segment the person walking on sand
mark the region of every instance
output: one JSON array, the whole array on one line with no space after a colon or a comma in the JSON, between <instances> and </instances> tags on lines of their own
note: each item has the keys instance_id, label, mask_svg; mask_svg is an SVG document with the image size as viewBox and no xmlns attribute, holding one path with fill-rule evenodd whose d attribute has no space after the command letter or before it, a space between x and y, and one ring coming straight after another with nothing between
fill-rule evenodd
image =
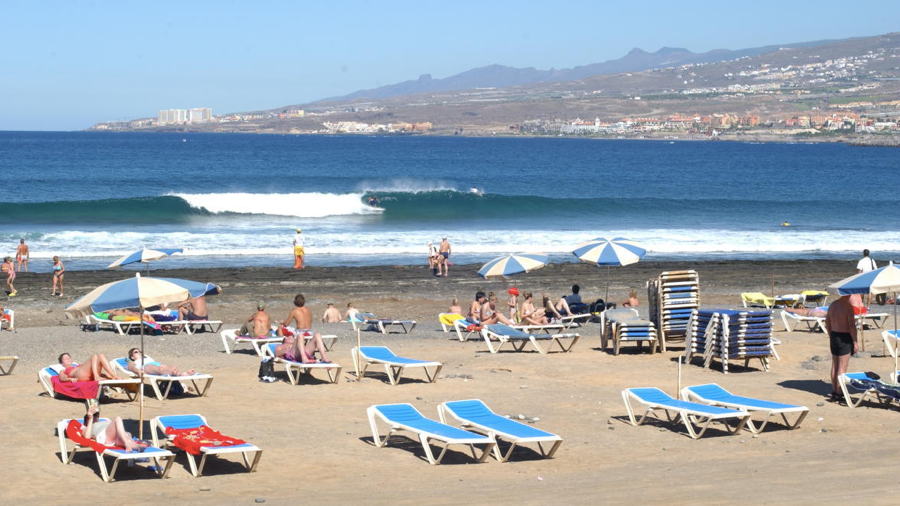
<instances>
[{"instance_id":1,"label":"person walking on sand","mask_svg":"<svg viewBox=\"0 0 900 506\"><path fill-rule=\"evenodd\" d=\"M13 297L17 295L17 292L14 286L14 281L16 276L15 267L13 261L11 257L5 257L3 262L0 266L0 272L5 272L7 275L7 285L9 288L9 297Z\"/></svg>"},{"instance_id":2,"label":"person walking on sand","mask_svg":"<svg viewBox=\"0 0 900 506\"><path fill-rule=\"evenodd\" d=\"M304 269L304 257L305 253L304 246L304 239L302 235L302 229L297 227L296 233L293 239L294 252L295 260L294 269Z\"/></svg>"},{"instance_id":3,"label":"person walking on sand","mask_svg":"<svg viewBox=\"0 0 900 506\"><path fill-rule=\"evenodd\" d=\"M439 273L438 276L442 276L446 277L449 276L449 257L451 253L451 246L446 236L443 236L442 241L439 246L438 250L439 254L442 258L439 259L438 268ZM443 274L440 274L441 266L443 266Z\"/></svg>"},{"instance_id":4,"label":"person walking on sand","mask_svg":"<svg viewBox=\"0 0 900 506\"><path fill-rule=\"evenodd\" d=\"M870 251L867 249L863 249L863 258L858 261L857 266L857 274L863 273L870 272L877 269L877 265L874 260L870 256ZM867 294L867 299L866 306L871 305L871 294Z\"/></svg>"},{"instance_id":5,"label":"person walking on sand","mask_svg":"<svg viewBox=\"0 0 900 506\"><path fill-rule=\"evenodd\" d=\"M16 254L17 272L22 272L24 266L24 272L28 272L29 248L25 243L25 239L21 237L20 243L16 250Z\"/></svg>"},{"instance_id":6,"label":"person walking on sand","mask_svg":"<svg viewBox=\"0 0 900 506\"><path fill-rule=\"evenodd\" d=\"M57 285L58 287L58 296L63 298L63 281L65 270L65 266L58 256L53 256L53 274L52 281L51 296L57 296Z\"/></svg>"},{"instance_id":7,"label":"person walking on sand","mask_svg":"<svg viewBox=\"0 0 900 506\"><path fill-rule=\"evenodd\" d=\"M831 381L832 385L832 391L829 399L836 402L841 399L839 377L848 370L850 355L858 352L857 330L854 309L850 299L851 295L845 295L829 305L825 321L825 327L830 339L830 345L832 356Z\"/></svg>"}]
</instances>

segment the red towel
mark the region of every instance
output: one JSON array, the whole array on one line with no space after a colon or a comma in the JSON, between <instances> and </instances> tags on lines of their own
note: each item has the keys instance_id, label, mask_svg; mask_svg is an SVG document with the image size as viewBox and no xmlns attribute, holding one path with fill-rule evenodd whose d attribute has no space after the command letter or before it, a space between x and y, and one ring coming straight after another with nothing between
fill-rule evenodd
<instances>
[{"instance_id":1,"label":"red towel","mask_svg":"<svg viewBox=\"0 0 900 506\"><path fill-rule=\"evenodd\" d=\"M202 427L183 429L176 429L168 426L165 430L166 435L175 435L174 442L175 446L185 451L194 455L200 455L202 447L225 446L233 446L245 444L245 441L238 439L225 436L207 426L203 425Z\"/></svg>"},{"instance_id":2,"label":"red towel","mask_svg":"<svg viewBox=\"0 0 900 506\"><path fill-rule=\"evenodd\" d=\"M78 445L92 448L96 453L101 453L107 449L124 450L124 447L106 446L101 444L94 440L83 437L82 432L83 423L78 420L72 418L69 422L66 428L66 434L68 438Z\"/></svg>"},{"instance_id":3,"label":"red towel","mask_svg":"<svg viewBox=\"0 0 900 506\"><path fill-rule=\"evenodd\" d=\"M61 382L59 376L53 376L51 380L53 389L57 393L65 395L72 398L81 399L86 399L97 398L100 386L98 381L74 382Z\"/></svg>"}]
</instances>

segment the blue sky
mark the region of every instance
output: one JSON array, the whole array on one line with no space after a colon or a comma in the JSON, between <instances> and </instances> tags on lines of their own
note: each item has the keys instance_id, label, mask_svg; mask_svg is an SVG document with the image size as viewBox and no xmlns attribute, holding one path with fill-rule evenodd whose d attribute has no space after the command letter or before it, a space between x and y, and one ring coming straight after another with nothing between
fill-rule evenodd
<instances>
[{"instance_id":1,"label":"blue sky","mask_svg":"<svg viewBox=\"0 0 900 506\"><path fill-rule=\"evenodd\" d=\"M900 1L756 1L752 3L684 1L622 2L610 5L596 1L329 1L152 1L50 1L1 3L0 15L0 130L70 130L86 128L97 122L155 116L157 109L211 107L216 114L264 109L310 101L410 79L426 73L438 78L494 63L518 67L565 68L619 58L636 46L651 52L663 46L682 47L698 52L719 48L737 49L764 45L882 34L900 29Z\"/></svg>"}]
</instances>

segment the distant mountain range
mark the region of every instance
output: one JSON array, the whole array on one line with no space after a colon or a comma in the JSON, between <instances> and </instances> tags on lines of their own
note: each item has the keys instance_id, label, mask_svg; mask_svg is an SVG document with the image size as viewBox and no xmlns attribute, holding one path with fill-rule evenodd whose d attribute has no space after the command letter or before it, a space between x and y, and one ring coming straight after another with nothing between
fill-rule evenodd
<instances>
[{"instance_id":1,"label":"distant mountain range","mask_svg":"<svg viewBox=\"0 0 900 506\"><path fill-rule=\"evenodd\" d=\"M696 54L688 49L664 47L651 54L636 47L626 55L618 59L566 69L539 70L534 68L517 68L496 64L470 70L442 79L435 79L429 74L424 74L417 79L355 92L342 96L327 98L317 102L346 101L358 99L381 99L410 94L433 92L442 92L481 88L502 88L546 82L570 81L596 75L636 72L693 63L711 63L745 57L751 57L775 51L781 48L795 48L812 47L834 43L838 40L822 40L818 41L768 46L737 50L718 49Z\"/></svg>"}]
</instances>

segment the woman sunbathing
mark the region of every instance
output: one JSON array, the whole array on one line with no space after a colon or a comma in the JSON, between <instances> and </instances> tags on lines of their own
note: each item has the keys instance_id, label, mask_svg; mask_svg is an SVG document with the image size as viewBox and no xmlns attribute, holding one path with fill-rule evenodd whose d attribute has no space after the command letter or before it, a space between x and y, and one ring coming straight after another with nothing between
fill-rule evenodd
<instances>
[{"instance_id":1,"label":"woman sunbathing","mask_svg":"<svg viewBox=\"0 0 900 506\"><path fill-rule=\"evenodd\" d=\"M180 373L177 367L171 366L155 361L147 361L138 348L133 348L129 350L127 357L128 370L139 375L142 369L144 373L153 375L174 376L190 376L196 373L193 369Z\"/></svg>"},{"instance_id":2,"label":"woman sunbathing","mask_svg":"<svg viewBox=\"0 0 900 506\"><path fill-rule=\"evenodd\" d=\"M127 452L142 451L150 445L147 442L134 440L131 434L124 429L124 425L121 417L117 417L113 420L107 420L101 421L99 418L99 405L91 402L84 420L82 430L82 436L87 439L91 439L102 445L106 446L123 447Z\"/></svg>"},{"instance_id":3,"label":"woman sunbathing","mask_svg":"<svg viewBox=\"0 0 900 506\"><path fill-rule=\"evenodd\" d=\"M524 300L521 307L521 317L523 322L532 325L546 325L548 322L544 309L535 309L533 302L533 294L530 292L525 292L523 295Z\"/></svg>"},{"instance_id":4,"label":"woman sunbathing","mask_svg":"<svg viewBox=\"0 0 900 506\"><path fill-rule=\"evenodd\" d=\"M84 363L79 365L73 362L69 353L63 353L58 358L59 364L65 368L59 373L60 382L99 381L105 379L119 379L114 372L112 367L109 362L103 354L94 354Z\"/></svg>"},{"instance_id":5,"label":"woman sunbathing","mask_svg":"<svg viewBox=\"0 0 900 506\"><path fill-rule=\"evenodd\" d=\"M325 354L325 346L319 333L304 332L294 336L285 336L281 344L275 347L275 357L282 358L293 362L308 363L331 363ZM312 337L309 342L305 342L305 337L308 335ZM318 351L320 359L316 361L315 354Z\"/></svg>"},{"instance_id":6,"label":"woman sunbathing","mask_svg":"<svg viewBox=\"0 0 900 506\"><path fill-rule=\"evenodd\" d=\"M793 314L806 317L823 318L827 316L827 307L818 307L814 308L784 308L784 311Z\"/></svg>"},{"instance_id":7,"label":"woman sunbathing","mask_svg":"<svg viewBox=\"0 0 900 506\"><path fill-rule=\"evenodd\" d=\"M545 310L545 314L552 315L553 318L558 319L562 318L563 312L567 317L572 315L565 297L561 297L557 304L553 305L551 301L551 297L546 294L543 294L543 305Z\"/></svg>"}]
</instances>

